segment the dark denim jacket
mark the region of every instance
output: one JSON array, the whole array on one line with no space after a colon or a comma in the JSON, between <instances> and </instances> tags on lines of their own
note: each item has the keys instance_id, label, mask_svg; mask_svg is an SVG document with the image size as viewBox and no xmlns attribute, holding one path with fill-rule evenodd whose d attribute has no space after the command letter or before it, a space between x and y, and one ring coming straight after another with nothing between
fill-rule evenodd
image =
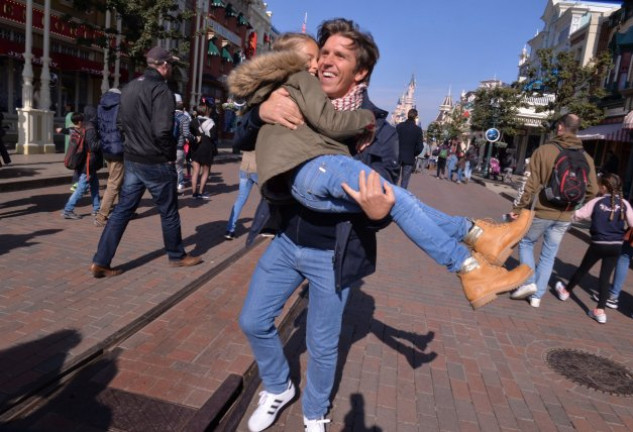
<instances>
[{"instance_id":1,"label":"dark denim jacket","mask_svg":"<svg viewBox=\"0 0 633 432\"><path fill-rule=\"evenodd\" d=\"M371 221L363 214L323 214L306 209L298 204L287 206L270 206L264 200L258 207L247 242L247 246L263 228L286 234L292 241L302 246L323 249L334 249L334 266L336 286L337 290L350 285L375 271L376 263L376 232L390 223L389 217L379 222ZM360 154L354 156L373 169L390 182L395 183L398 177L398 140L395 128L386 121L387 112L378 108L366 98L361 108L372 110L376 117L376 134L373 144ZM249 151L254 149L258 130L263 125L256 107L239 119L234 140L234 147Z\"/></svg>"}]
</instances>

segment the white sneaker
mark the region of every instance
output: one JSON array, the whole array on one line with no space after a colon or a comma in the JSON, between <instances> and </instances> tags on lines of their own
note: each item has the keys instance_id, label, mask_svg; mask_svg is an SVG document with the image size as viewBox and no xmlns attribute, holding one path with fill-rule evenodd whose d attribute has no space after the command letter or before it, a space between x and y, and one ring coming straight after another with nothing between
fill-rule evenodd
<instances>
[{"instance_id":1,"label":"white sneaker","mask_svg":"<svg viewBox=\"0 0 633 432\"><path fill-rule=\"evenodd\" d=\"M248 420L248 427L251 432L259 432L264 430L273 424L280 410L294 398L295 394L295 388L291 381L289 382L287 390L280 394L273 394L266 391L262 391L259 393L260 397L257 408Z\"/></svg>"},{"instance_id":2,"label":"white sneaker","mask_svg":"<svg viewBox=\"0 0 633 432\"><path fill-rule=\"evenodd\" d=\"M538 308L540 305L541 299L534 297L530 297L529 300L530 306L534 308Z\"/></svg>"},{"instance_id":3,"label":"white sneaker","mask_svg":"<svg viewBox=\"0 0 633 432\"><path fill-rule=\"evenodd\" d=\"M558 297L560 301L565 301L570 297L570 293L566 290L566 286L561 281L557 281L555 285L555 290Z\"/></svg>"},{"instance_id":4,"label":"white sneaker","mask_svg":"<svg viewBox=\"0 0 633 432\"><path fill-rule=\"evenodd\" d=\"M604 325L607 321L607 317L605 313L600 314L596 314L594 310L589 310L588 312L588 316L595 320L599 323Z\"/></svg>"},{"instance_id":5,"label":"white sneaker","mask_svg":"<svg viewBox=\"0 0 633 432\"><path fill-rule=\"evenodd\" d=\"M529 284L523 285L519 287L510 294L510 299L524 299L536 293L537 287L535 283L531 283Z\"/></svg>"},{"instance_id":6,"label":"white sneaker","mask_svg":"<svg viewBox=\"0 0 633 432\"><path fill-rule=\"evenodd\" d=\"M304 415L303 419L304 423L304 428L305 432L326 432L325 424L331 421L322 417L320 419L308 420Z\"/></svg>"}]
</instances>

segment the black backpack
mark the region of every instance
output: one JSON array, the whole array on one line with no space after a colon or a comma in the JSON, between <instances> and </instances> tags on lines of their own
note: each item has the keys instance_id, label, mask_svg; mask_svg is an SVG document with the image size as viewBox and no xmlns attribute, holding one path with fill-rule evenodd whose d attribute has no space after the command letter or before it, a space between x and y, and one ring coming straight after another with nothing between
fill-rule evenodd
<instances>
[{"instance_id":1,"label":"black backpack","mask_svg":"<svg viewBox=\"0 0 633 432\"><path fill-rule=\"evenodd\" d=\"M560 152L555 161L551 176L548 184L544 189L547 200L553 204L561 206L575 206L583 201L585 196L588 182L589 165L585 156L584 149L579 149L563 148L555 143Z\"/></svg>"},{"instance_id":2,"label":"black backpack","mask_svg":"<svg viewBox=\"0 0 633 432\"><path fill-rule=\"evenodd\" d=\"M70 136L69 145L64 158L64 164L66 168L73 170L77 169L86 162L86 150L84 145L85 131L82 129L71 132Z\"/></svg>"}]
</instances>

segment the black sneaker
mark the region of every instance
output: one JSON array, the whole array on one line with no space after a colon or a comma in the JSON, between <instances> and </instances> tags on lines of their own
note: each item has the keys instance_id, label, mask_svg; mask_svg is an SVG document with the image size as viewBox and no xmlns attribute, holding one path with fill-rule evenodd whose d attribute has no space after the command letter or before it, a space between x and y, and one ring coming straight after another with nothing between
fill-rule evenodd
<instances>
[{"instance_id":1,"label":"black sneaker","mask_svg":"<svg viewBox=\"0 0 633 432\"><path fill-rule=\"evenodd\" d=\"M64 211L62 214L63 219L78 220L82 218L82 216L78 215L73 211L67 212L68 211Z\"/></svg>"},{"instance_id":2,"label":"black sneaker","mask_svg":"<svg viewBox=\"0 0 633 432\"><path fill-rule=\"evenodd\" d=\"M193 199L201 199L201 194L197 193L193 193L192 196Z\"/></svg>"},{"instance_id":3,"label":"black sneaker","mask_svg":"<svg viewBox=\"0 0 633 432\"><path fill-rule=\"evenodd\" d=\"M207 193L201 193L203 194L198 194L198 199L207 200L211 200L211 195Z\"/></svg>"},{"instance_id":4,"label":"black sneaker","mask_svg":"<svg viewBox=\"0 0 633 432\"><path fill-rule=\"evenodd\" d=\"M615 298L611 296L607 299L606 306L612 309L618 309L618 298ZM599 301L599 296L596 292L592 294L592 299L597 302Z\"/></svg>"},{"instance_id":5,"label":"black sneaker","mask_svg":"<svg viewBox=\"0 0 633 432\"><path fill-rule=\"evenodd\" d=\"M224 236L225 239L227 240L231 240L235 239L235 233L232 231L227 231Z\"/></svg>"}]
</instances>

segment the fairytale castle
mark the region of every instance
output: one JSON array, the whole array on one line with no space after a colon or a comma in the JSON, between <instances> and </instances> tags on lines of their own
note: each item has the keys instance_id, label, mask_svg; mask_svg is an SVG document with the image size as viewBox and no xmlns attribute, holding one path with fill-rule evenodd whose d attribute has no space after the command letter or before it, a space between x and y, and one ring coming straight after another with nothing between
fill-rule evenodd
<instances>
[{"instance_id":1,"label":"fairytale castle","mask_svg":"<svg viewBox=\"0 0 633 432\"><path fill-rule=\"evenodd\" d=\"M409 110L416 107L415 95L416 83L414 75L412 75L411 80L406 91L402 95L399 99L397 104L391 116L390 121L391 124L395 125L404 121L407 119L407 114Z\"/></svg>"}]
</instances>

